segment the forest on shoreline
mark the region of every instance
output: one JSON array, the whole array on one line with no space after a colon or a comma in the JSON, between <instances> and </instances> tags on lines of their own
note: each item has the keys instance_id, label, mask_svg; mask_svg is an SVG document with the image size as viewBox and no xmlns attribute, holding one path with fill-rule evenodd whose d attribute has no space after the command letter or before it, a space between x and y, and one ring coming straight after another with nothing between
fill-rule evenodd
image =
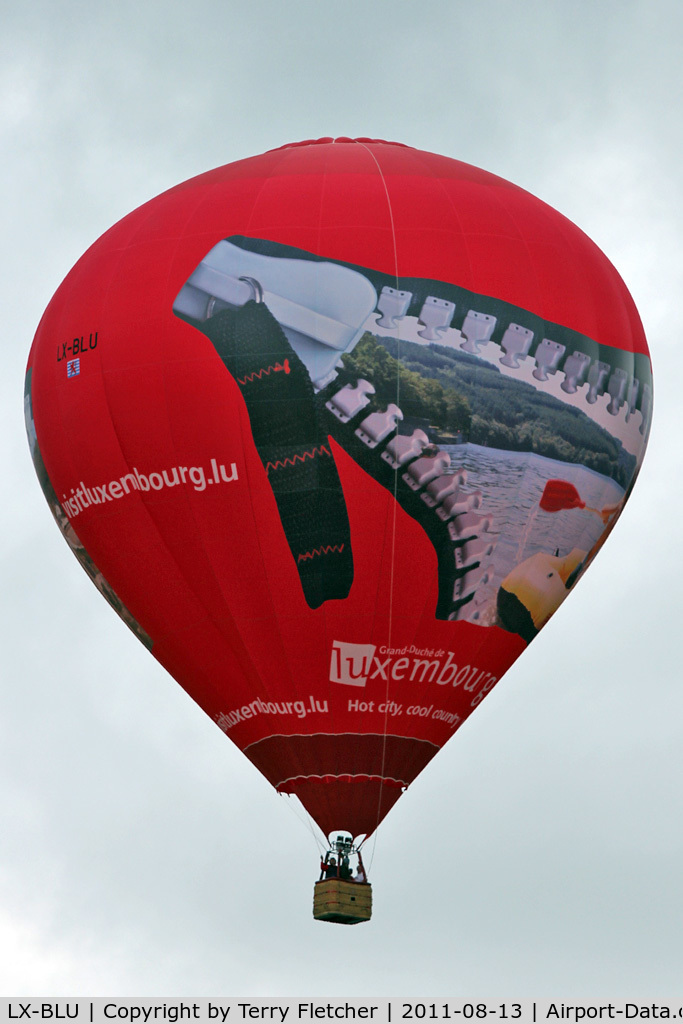
<instances>
[{"instance_id":1,"label":"forest on shoreline","mask_svg":"<svg viewBox=\"0 0 683 1024\"><path fill-rule=\"evenodd\" d=\"M628 487L637 462L617 440L582 411L536 389L531 385L502 374L496 367L475 356L436 344L425 346L400 340L393 338L380 338L367 331L350 354L344 356L343 382L361 377L371 382L375 388L377 400L385 405L396 400L396 385L399 380L399 405L405 417L425 419L436 433L462 434L463 439L479 445L505 450L533 452L548 458L582 465L613 479L623 487Z\"/></svg>"}]
</instances>

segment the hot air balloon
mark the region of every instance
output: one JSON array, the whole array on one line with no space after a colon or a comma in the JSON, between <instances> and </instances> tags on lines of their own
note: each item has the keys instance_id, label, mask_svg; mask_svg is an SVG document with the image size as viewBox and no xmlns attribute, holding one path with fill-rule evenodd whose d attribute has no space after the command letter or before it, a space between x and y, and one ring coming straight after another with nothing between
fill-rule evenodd
<instances>
[{"instance_id":1,"label":"hot air balloon","mask_svg":"<svg viewBox=\"0 0 683 1024\"><path fill-rule=\"evenodd\" d=\"M617 519L642 463L652 411L651 366L642 326L626 286L605 256L577 227L544 203L499 177L455 160L380 140L325 138L287 146L210 171L169 190L128 215L97 240L69 273L40 321L28 362L24 405L34 464L57 524L94 583L150 651L279 792L297 796L342 859L356 852L352 839L372 834L403 792L491 690L576 584ZM369 897L346 878L323 879L315 916L352 923L369 918Z\"/></svg>"}]
</instances>

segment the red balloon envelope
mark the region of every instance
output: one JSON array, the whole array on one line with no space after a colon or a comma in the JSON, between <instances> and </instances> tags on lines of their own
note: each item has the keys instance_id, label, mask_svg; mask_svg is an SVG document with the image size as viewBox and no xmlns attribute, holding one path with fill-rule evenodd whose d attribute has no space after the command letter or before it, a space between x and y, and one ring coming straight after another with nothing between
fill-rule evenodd
<instances>
[{"instance_id":1,"label":"red balloon envelope","mask_svg":"<svg viewBox=\"0 0 683 1024\"><path fill-rule=\"evenodd\" d=\"M468 717L563 600L603 541L632 486L644 454L652 406L650 361L640 320L625 286L608 260L576 226L519 187L458 161L379 140L324 139L288 146L213 170L164 193L121 220L89 249L58 289L37 329L26 376L27 427L36 468L57 523L93 581L153 654L280 792L296 793L323 830L371 834L404 790ZM539 507L548 480L569 483L579 500Z\"/></svg>"}]
</instances>

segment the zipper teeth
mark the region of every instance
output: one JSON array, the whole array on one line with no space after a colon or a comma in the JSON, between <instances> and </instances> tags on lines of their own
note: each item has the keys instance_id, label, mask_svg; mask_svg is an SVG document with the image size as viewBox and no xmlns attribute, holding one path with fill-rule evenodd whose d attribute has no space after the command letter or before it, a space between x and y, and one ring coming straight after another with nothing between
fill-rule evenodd
<instances>
[{"instance_id":1,"label":"zipper teeth","mask_svg":"<svg viewBox=\"0 0 683 1024\"><path fill-rule=\"evenodd\" d=\"M593 404L607 392L609 396L608 412L616 417L627 402L627 420L639 407L642 414L641 435L648 429L652 403L652 389L648 382L642 383L635 374L581 351L580 347L572 348L543 336L531 357L536 365L531 375L542 384L558 372L564 373L565 379L560 386L566 394L575 394L587 384L588 388L580 392L589 404ZM534 344L535 332L510 320L500 340L492 337L499 319L490 313L469 309L459 330L451 327L457 303L428 294L417 317L417 323L423 327L416 333L427 342L438 344L481 357L483 347L491 342L503 350L499 360L507 369L523 370L520 360L526 360ZM380 315L375 325L388 330L395 330L407 315L414 293L385 286L381 290L376 309ZM465 340L456 344L454 339L464 335Z\"/></svg>"},{"instance_id":2,"label":"zipper teeth","mask_svg":"<svg viewBox=\"0 0 683 1024\"><path fill-rule=\"evenodd\" d=\"M363 324L363 329L398 330L405 317L414 318L421 329L416 332L421 341L412 340L413 344L434 343L483 358L483 347L493 343L503 352L498 361L508 370L524 370L530 358L535 365L531 376L542 385L559 372L566 377L559 387L568 395L580 394L588 404L593 405L606 393L609 397L607 412L616 417L626 403L626 421L638 410L643 414L639 433L644 436L649 428L652 411L652 386L648 379L641 381L632 369L610 364L605 347L595 343L597 356L582 351L580 334L574 341L569 331L548 323L548 333L564 331L566 344L545 336L545 330L535 331L510 319L506 325L500 317L483 309L468 308L472 299L485 308L488 297L482 295L445 299L432 294L426 296L416 316L417 301L414 291L375 282L379 292L375 309L375 321ZM207 305L202 319L211 318L217 304L231 306L237 299L238 291L220 298L206 291ZM231 274L226 276L237 290L244 279ZM292 145L305 145L335 141L329 138ZM314 386L324 386L334 378L330 376ZM462 316L461 328L453 327L454 318L458 324ZM337 140L364 143L369 140ZM363 268L355 268L363 277ZM287 366L273 368L288 371Z\"/></svg>"},{"instance_id":3,"label":"zipper teeth","mask_svg":"<svg viewBox=\"0 0 683 1024\"><path fill-rule=\"evenodd\" d=\"M445 618L478 621L482 608L476 596L480 584L491 584L494 569L488 561L498 539L490 530L492 518L478 511L481 492L463 489L467 476L465 469L452 467L450 456L430 441L425 432L417 427L410 436L397 434L397 425L404 413L393 403L383 410L369 398L375 390L368 381L358 377L354 385L347 384L333 392L331 384L320 393L330 417L330 433L348 450L348 440L355 437L365 447L366 457L373 453L397 474L396 498L401 506L406 496L421 498L420 504L412 508L409 514L424 526L433 517L430 526L443 530L443 541L450 544L450 571L447 576L452 591Z\"/></svg>"},{"instance_id":4,"label":"zipper teeth","mask_svg":"<svg viewBox=\"0 0 683 1024\"><path fill-rule=\"evenodd\" d=\"M545 336L535 345L535 332L511 320L500 337L497 316L469 308L460 329L452 327L457 303L428 294L415 320L421 328L416 335L428 344L436 344L482 358L484 345L494 344L502 351L498 361L507 369L523 371L529 358L536 364L532 374L534 380L542 384L560 372L566 377L559 387L568 395L580 394L588 404L593 405L606 393L609 397L607 412L616 417L626 403L626 421L639 409L643 417L639 431L644 437L649 429L652 410L652 386L647 380L643 382L634 374L601 358L592 356L573 345L565 345ZM386 285L381 288L375 312L379 314L374 323L365 323L364 329L400 330L400 321L413 316L408 312L415 295L411 292ZM264 374L290 370L286 363L266 368L239 383L244 384ZM208 296L205 319L211 318L217 300L215 296ZM421 342L403 338L414 345Z\"/></svg>"}]
</instances>

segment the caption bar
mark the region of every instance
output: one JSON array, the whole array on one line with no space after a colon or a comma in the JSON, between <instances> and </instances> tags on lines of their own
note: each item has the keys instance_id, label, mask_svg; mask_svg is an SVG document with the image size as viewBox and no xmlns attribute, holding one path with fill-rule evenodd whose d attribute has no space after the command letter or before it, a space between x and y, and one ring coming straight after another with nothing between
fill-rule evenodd
<instances>
[{"instance_id":1,"label":"caption bar","mask_svg":"<svg viewBox=\"0 0 683 1024\"><path fill-rule=\"evenodd\" d=\"M400 998L311 1000L295 998L269 999L246 999L242 998L182 1000L83 998L48 999L44 997L0 998L0 1022L21 1021L26 1024L30 1021L76 1021L80 1024L154 1024L160 1022L202 1021L206 1024L236 1024L247 1021L266 1021L278 1024L310 1023L324 1020L371 1021L375 1024L397 1024L402 1021L424 1021L437 1020L472 1021L495 1020L534 1024L538 1022L569 1022L575 1024L588 1021L662 1019L683 1019L683 992L680 1000L644 1004L620 1000L606 1003L569 1003L547 1000L491 1001L466 1001L444 997L432 1000Z\"/></svg>"}]
</instances>

